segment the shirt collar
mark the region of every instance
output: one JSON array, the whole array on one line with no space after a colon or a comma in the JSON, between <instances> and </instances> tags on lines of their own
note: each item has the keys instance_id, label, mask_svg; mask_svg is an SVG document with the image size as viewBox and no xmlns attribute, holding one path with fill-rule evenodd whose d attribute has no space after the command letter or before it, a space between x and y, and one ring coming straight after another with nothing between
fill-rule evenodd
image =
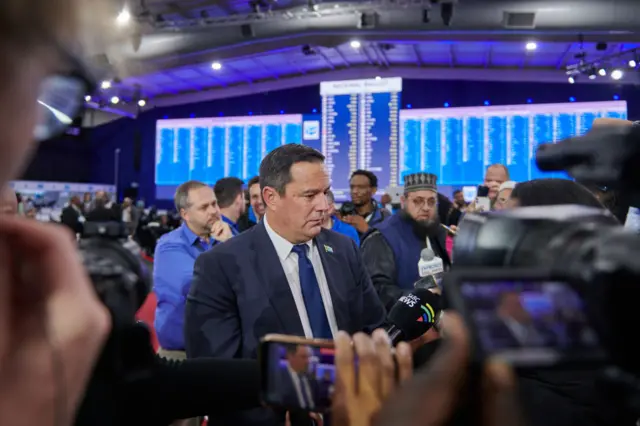
<instances>
[{"instance_id":1,"label":"shirt collar","mask_svg":"<svg viewBox=\"0 0 640 426\"><path fill-rule=\"evenodd\" d=\"M230 219L224 215L221 215L222 220L231 226L232 228L237 230L237 223L234 222Z\"/></svg>"},{"instance_id":2,"label":"shirt collar","mask_svg":"<svg viewBox=\"0 0 640 426\"><path fill-rule=\"evenodd\" d=\"M266 213L263 217L263 222L268 235L275 249L280 260L283 261L288 257L291 252L294 245L290 242L275 232L275 231L269 226ZM313 246L313 240L311 240L306 243L309 247L310 251Z\"/></svg>"},{"instance_id":3,"label":"shirt collar","mask_svg":"<svg viewBox=\"0 0 640 426\"><path fill-rule=\"evenodd\" d=\"M194 245L198 242L202 241L201 237L197 235L189 228L185 222L183 222L181 226L182 227L182 231L185 236L189 242L190 245ZM210 239L210 242L214 240Z\"/></svg>"}]
</instances>

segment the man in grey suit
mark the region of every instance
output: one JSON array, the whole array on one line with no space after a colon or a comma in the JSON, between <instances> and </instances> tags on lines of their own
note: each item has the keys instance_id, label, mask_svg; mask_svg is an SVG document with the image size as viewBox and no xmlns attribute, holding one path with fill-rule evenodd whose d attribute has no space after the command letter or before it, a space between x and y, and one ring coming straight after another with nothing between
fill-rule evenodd
<instances>
[{"instance_id":1,"label":"man in grey suit","mask_svg":"<svg viewBox=\"0 0 640 426\"><path fill-rule=\"evenodd\" d=\"M332 338L339 329L349 333L370 332L382 325L386 314L362 262L358 248L350 238L323 228L323 219L329 207L326 196L330 186L322 154L304 145L288 144L275 149L264 158L260 166L260 186L266 209L265 219L249 230L201 255L196 261L192 286L187 301L185 320L186 351L189 357L257 358L259 339L270 332L318 338ZM262 410L232 420L235 424L273 424L276 419L268 410Z\"/></svg>"}]
</instances>

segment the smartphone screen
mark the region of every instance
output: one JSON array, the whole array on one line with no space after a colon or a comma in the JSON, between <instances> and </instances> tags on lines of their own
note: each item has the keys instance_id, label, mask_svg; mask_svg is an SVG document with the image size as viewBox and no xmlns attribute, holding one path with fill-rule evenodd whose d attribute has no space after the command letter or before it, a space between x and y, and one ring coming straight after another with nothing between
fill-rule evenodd
<instances>
[{"instance_id":1,"label":"smartphone screen","mask_svg":"<svg viewBox=\"0 0 640 426\"><path fill-rule=\"evenodd\" d=\"M271 341L263 343L262 351L263 383L263 399L266 404L279 407L292 409L292 408L314 412L323 412L330 408L334 387L336 374L334 364L334 349L329 347L323 347L306 344L283 343Z\"/></svg>"},{"instance_id":2,"label":"smartphone screen","mask_svg":"<svg viewBox=\"0 0 640 426\"><path fill-rule=\"evenodd\" d=\"M483 185L479 185L477 189L476 196L476 197L480 198L481 197L488 197L489 195L489 187Z\"/></svg>"},{"instance_id":3,"label":"smartphone screen","mask_svg":"<svg viewBox=\"0 0 640 426\"><path fill-rule=\"evenodd\" d=\"M514 281L496 282L465 282L460 286L468 321L472 321L477 335L477 341L484 354L499 357L514 365L521 366L549 366L563 362L603 360L604 353L594 329L589 324L584 302L576 290L566 282L544 281Z\"/></svg>"},{"instance_id":4,"label":"smartphone screen","mask_svg":"<svg viewBox=\"0 0 640 426\"><path fill-rule=\"evenodd\" d=\"M489 193L489 188L483 185L479 185L477 190L476 207L485 212L489 212L491 209L491 202L488 197Z\"/></svg>"}]
</instances>

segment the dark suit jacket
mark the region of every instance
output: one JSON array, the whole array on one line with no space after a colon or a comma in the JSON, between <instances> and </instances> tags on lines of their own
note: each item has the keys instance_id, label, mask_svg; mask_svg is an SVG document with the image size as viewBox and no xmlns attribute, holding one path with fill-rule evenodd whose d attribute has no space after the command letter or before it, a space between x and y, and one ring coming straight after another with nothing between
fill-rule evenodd
<instances>
[{"instance_id":1,"label":"dark suit jacket","mask_svg":"<svg viewBox=\"0 0 640 426\"><path fill-rule=\"evenodd\" d=\"M280 384L281 400L284 408L310 408L312 407L301 407L293 380L290 371L285 367L280 370ZM319 402L319 383L314 376L307 374L305 375L311 394L307 396L313 399L309 402L313 403L313 407L317 407Z\"/></svg>"},{"instance_id":2,"label":"dark suit jacket","mask_svg":"<svg viewBox=\"0 0 640 426\"><path fill-rule=\"evenodd\" d=\"M91 222L120 222L121 218L116 211L112 208L101 207L97 207L85 215L86 221Z\"/></svg>"},{"instance_id":3,"label":"dark suit jacket","mask_svg":"<svg viewBox=\"0 0 640 426\"><path fill-rule=\"evenodd\" d=\"M199 256L195 264L194 275L186 307L185 329L186 349L189 357L256 358L260 338L269 333L279 333L304 336L304 332L289 285L276 252L262 222L245 232ZM384 323L386 313L378 298L363 264L357 247L352 239L324 228L314 241L318 247L330 291L338 328L351 333L362 331L370 332ZM322 249L326 246L332 250Z\"/></svg>"},{"instance_id":4,"label":"dark suit jacket","mask_svg":"<svg viewBox=\"0 0 640 426\"><path fill-rule=\"evenodd\" d=\"M80 221L80 213L75 209L71 206L67 206L62 210L61 215L60 222L68 227L76 234L82 234L83 230L83 225Z\"/></svg>"}]
</instances>

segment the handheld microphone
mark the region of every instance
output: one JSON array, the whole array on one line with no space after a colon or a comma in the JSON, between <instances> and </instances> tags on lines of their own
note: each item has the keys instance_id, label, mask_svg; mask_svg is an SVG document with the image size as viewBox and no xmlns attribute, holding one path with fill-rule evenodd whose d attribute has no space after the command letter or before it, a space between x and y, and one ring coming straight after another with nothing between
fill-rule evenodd
<instances>
[{"instance_id":1,"label":"handheld microphone","mask_svg":"<svg viewBox=\"0 0 640 426\"><path fill-rule=\"evenodd\" d=\"M403 296L394 304L389 313L387 319L389 323L387 330L393 345L397 344L401 341L411 341L421 336L436 324L441 310L441 300L440 296L425 289L418 288L413 290L410 294Z\"/></svg>"},{"instance_id":2,"label":"handheld microphone","mask_svg":"<svg viewBox=\"0 0 640 426\"><path fill-rule=\"evenodd\" d=\"M422 278L432 276L438 286L443 278L444 272L444 267L443 260L440 258L435 256L435 254L432 249L426 248L421 251L421 255L420 259L418 263L419 275Z\"/></svg>"}]
</instances>

